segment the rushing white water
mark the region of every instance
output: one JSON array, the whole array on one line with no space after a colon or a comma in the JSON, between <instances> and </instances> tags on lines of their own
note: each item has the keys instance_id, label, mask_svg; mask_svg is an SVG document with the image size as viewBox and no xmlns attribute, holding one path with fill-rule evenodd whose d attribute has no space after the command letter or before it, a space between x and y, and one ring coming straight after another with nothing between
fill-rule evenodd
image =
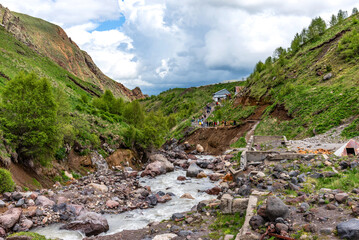
<instances>
[{"instance_id":1,"label":"rushing white water","mask_svg":"<svg viewBox=\"0 0 359 240\"><path fill-rule=\"evenodd\" d=\"M173 213L188 211L199 202L203 200L211 199L214 197L199 191L200 190L206 190L216 186L208 178L198 179L192 178L182 182L177 180L177 176L185 176L186 172L182 170L176 170L176 171L152 178L145 177L140 179L140 184L143 186L150 186L153 193L160 191L166 192L170 192L176 195L172 197L172 200L166 203L157 205L153 208L145 209L139 209L114 215L109 214L105 215L108 221L110 228L104 235L112 234L126 230L132 230L144 228L149 222L159 221L170 218ZM54 224L47 227L34 229L34 231L49 238L56 238L66 240L78 240L84 237L79 232L60 230L59 228L62 224ZM185 193L189 193L196 199L191 199L179 198ZM209 173L209 170L204 172Z\"/></svg>"}]
</instances>

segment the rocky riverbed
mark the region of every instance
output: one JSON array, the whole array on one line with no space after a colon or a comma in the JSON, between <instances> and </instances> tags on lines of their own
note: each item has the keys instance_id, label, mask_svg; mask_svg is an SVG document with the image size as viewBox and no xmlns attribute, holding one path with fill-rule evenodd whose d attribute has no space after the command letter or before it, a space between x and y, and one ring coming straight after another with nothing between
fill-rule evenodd
<instances>
[{"instance_id":1,"label":"rocky riverbed","mask_svg":"<svg viewBox=\"0 0 359 240\"><path fill-rule=\"evenodd\" d=\"M324 155L306 155L296 160L286 160L253 166L248 166L237 174L232 175L230 169L239 169L239 164L235 155L212 156L198 155L201 151L196 151L186 154L175 142L163 150L152 155L149 163L141 174L130 169L115 172L109 171L86 176L68 186L56 186L54 189L23 193L17 192L3 194L2 213L0 217L1 233L4 237L8 232L25 231L36 226L51 226L35 230L50 237L49 232L59 232L62 239L81 239L87 236L102 234L91 239L221 239L247 239L268 239L276 234L289 239L358 239L359 220L354 219L359 215L359 161L357 157L344 158ZM223 214L228 216L226 222L213 226ZM60 231L59 226L51 223L61 223L65 228L78 231ZM244 223L235 216L245 219ZM226 229L231 229L231 235Z\"/></svg>"}]
</instances>

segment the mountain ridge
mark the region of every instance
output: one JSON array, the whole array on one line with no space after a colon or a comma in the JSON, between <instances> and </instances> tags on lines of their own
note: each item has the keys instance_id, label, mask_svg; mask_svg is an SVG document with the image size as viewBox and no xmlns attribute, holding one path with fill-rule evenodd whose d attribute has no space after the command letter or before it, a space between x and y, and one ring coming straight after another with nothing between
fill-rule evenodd
<instances>
[{"instance_id":1,"label":"mountain ridge","mask_svg":"<svg viewBox=\"0 0 359 240\"><path fill-rule=\"evenodd\" d=\"M35 18L24 14L13 12L0 4L0 22L2 27L3 27L17 39L22 42L41 55L48 57L64 69L68 71L84 81L97 85L102 93L106 90L111 90L115 96L124 98L131 101L133 100L146 98L142 93L138 86L133 90L128 89L124 85L113 80L104 74L96 65L89 54L85 51L80 49L78 45L73 40L67 36L66 32L62 28L58 26L38 18Z\"/></svg>"}]
</instances>

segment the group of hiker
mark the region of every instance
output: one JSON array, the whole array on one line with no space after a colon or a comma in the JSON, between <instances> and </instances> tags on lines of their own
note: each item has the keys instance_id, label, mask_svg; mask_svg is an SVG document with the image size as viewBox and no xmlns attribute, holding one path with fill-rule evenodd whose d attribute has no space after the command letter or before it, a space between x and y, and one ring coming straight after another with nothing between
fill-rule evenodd
<instances>
[{"instance_id":1,"label":"group of hiker","mask_svg":"<svg viewBox=\"0 0 359 240\"><path fill-rule=\"evenodd\" d=\"M215 106L212 107L208 104L207 103L204 113L197 119L196 120L194 116L192 119L192 123L204 128L205 127L211 127L226 126L230 126L232 125L234 126L238 123L234 120L232 121L228 121L224 120L220 122L221 121L207 121L207 119L214 109L211 109ZM216 102L216 105L220 104L218 103L220 102Z\"/></svg>"},{"instance_id":2,"label":"group of hiker","mask_svg":"<svg viewBox=\"0 0 359 240\"><path fill-rule=\"evenodd\" d=\"M209 121L205 120L206 118L202 116L202 117L197 119L197 120L193 117L192 122L193 124L196 121L197 121L197 126L198 125L201 127L210 127L227 126L234 126L238 123L234 120L232 121L224 121L226 120L219 122L221 121Z\"/></svg>"}]
</instances>

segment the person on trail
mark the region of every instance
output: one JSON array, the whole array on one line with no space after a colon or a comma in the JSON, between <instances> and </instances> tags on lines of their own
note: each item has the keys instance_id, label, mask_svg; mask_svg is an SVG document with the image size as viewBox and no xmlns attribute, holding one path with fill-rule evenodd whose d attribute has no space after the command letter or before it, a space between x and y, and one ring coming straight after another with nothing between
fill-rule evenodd
<instances>
[{"instance_id":1,"label":"person on trail","mask_svg":"<svg viewBox=\"0 0 359 240\"><path fill-rule=\"evenodd\" d=\"M236 126L236 120L234 120L233 123L234 126Z\"/></svg>"},{"instance_id":2,"label":"person on trail","mask_svg":"<svg viewBox=\"0 0 359 240\"><path fill-rule=\"evenodd\" d=\"M226 120L224 120L224 126L226 126Z\"/></svg>"}]
</instances>

